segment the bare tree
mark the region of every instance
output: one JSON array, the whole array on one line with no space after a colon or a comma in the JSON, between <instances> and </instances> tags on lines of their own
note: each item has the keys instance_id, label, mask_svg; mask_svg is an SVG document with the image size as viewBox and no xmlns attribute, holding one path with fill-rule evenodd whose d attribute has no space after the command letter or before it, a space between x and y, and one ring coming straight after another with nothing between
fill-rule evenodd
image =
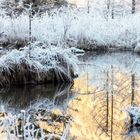
<instances>
[{"instance_id":1,"label":"bare tree","mask_svg":"<svg viewBox=\"0 0 140 140\"><path fill-rule=\"evenodd\" d=\"M135 12L136 1L134 0L132 0L132 14L136 13Z\"/></svg>"},{"instance_id":2,"label":"bare tree","mask_svg":"<svg viewBox=\"0 0 140 140\"><path fill-rule=\"evenodd\" d=\"M29 39L29 46L28 53L28 57L31 58L31 54L32 42L32 25L33 11L33 6L32 8L33 5L30 1L30 4L26 4L26 8L24 8L29 17L29 22L28 26L29 24L28 29L29 33L28 31Z\"/></svg>"},{"instance_id":3,"label":"bare tree","mask_svg":"<svg viewBox=\"0 0 140 140\"><path fill-rule=\"evenodd\" d=\"M87 9L88 7L87 11L88 9L87 13L91 12L90 11L90 4L89 0L88 0L87 5Z\"/></svg>"},{"instance_id":4,"label":"bare tree","mask_svg":"<svg viewBox=\"0 0 140 140\"><path fill-rule=\"evenodd\" d=\"M111 16L113 20L114 18L114 0L112 0L112 7Z\"/></svg>"}]
</instances>

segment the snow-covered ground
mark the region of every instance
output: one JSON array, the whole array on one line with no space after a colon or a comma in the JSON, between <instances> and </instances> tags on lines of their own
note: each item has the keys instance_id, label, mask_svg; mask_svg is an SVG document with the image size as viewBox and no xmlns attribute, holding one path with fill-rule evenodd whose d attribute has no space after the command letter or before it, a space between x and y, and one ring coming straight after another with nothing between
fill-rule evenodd
<instances>
[{"instance_id":1,"label":"snow-covered ground","mask_svg":"<svg viewBox=\"0 0 140 140\"><path fill-rule=\"evenodd\" d=\"M32 19L32 38L35 40L47 43L48 44L61 44L65 42L71 46L79 46L84 45L85 48L89 46L95 48L101 46L105 46L107 47L112 46L117 47L121 49L127 48L128 49L135 49L135 51L139 51L140 47L140 30L139 25L140 15L139 11L132 15L129 8L123 11L115 11L114 19L111 18L109 11L105 10L105 5L98 7L97 3L96 5L90 7L89 14L87 11L87 7L79 8L62 8L52 11L49 15L46 11L42 16L34 15ZM28 40L29 32L29 15L25 13L17 17L9 17L4 14L1 14L0 19L0 34L1 32L0 42L12 40Z\"/></svg>"}]
</instances>

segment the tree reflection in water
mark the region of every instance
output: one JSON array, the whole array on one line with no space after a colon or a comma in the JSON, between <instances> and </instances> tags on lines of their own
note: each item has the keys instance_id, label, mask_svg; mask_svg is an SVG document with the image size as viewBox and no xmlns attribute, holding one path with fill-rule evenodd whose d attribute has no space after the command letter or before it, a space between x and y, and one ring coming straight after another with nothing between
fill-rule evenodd
<instances>
[{"instance_id":1,"label":"tree reflection in water","mask_svg":"<svg viewBox=\"0 0 140 140\"><path fill-rule=\"evenodd\" d=\"M0 96L1 106L4 105L4 107L7 103L9 111L11 110L9 109L17 109L14 111L18 110L25 109L29 108L32 104L37 103L46 99L52 101L53 101L54 105L57 105L61 103L62 107L65 99L66 100L72 98L73 94L74 93L70 92L71 84L62 84L52 85L46 84L48 85L29 86L21 87L13 87L5 89L1 89L0 92Z\"/></svg>"},{"instance_id":2,"label":"tree reflection in water","mask_svg":"<svg viewBox=\"0 0 140 140\"><path fill-rule=\"evenodd\" d=\"M29 86L22 88L11 88L6 90L5 93L2 90L0 96L2 103L1 101L1 105L0 128L0 139L6 140L7 139L41 139L45 140L46 139L62 139L60 138L67 139L69 136L69 124L71 120L71 116L66 113L69 101L74 97L74 93L70 92L71 84L63 84L59 85L51 85Z\"/></svg>"},{"instance_id":3,"label":"tree reflection in water","mask_svg":"<svg viewBox=\"0 0 140 140\"><path fill-rule=\"evenodd\" d=\"M139 90L140 86L138 85L138 81L140 81L136 78L135 74L129 75L131 74L124 74L119 72L121 71L117 70L113 70L113 68L110 72L106 72L106 81L104 85L103 91L96 94L96 97L94 94L94 101L92 102L96 102L94 105L93 115L93 119L95 120L97 124L97 128L96 133L98 136L105 135L112 140L117 139L134 139L135 135L134 136L130 138L129 135L131 133L137 129L138 133L140 132L140 128L135 126L135 128L134 129L133 122L133 116L131 115L130 114L129 119L125 120L125 119L127 115L125 111L124 111L127 107L132 106L137 106L140 104L139 95Z\"/></svg>"},{"instance_id":4,"label":"tree reflection in water","mask_svg":"<svg viewBox=\"0 0 140 140\"><path fill-rule=\"evenodd\" d=\"M139 92L140 86L140 78L137 76L140 76L139 70L139 66L134 64L135 60L140 58L135 55L128 53L104 53L106 54L95 55L97 54L86 55L80 59L83 61L79 64L81 73L79 78L75 80L74 86L79 93L77 100L73 101L72 107L78 111L71 111L71 113L74 117L75 122L73 123L72 128L73 129L72 134L77 136L77 140L85 140L85 138L91 140L95 139L96 140L110 140L108 139L117 140L124 140L131 139L136 138L140 139L140 137L134 134L131 138L129 136L129 130L131 126L132 118L128 113L128 108L132 107L132 103L136 108L140 103L140 96ZM134 75L132 72L132 67L134 71ZM112 71L111 65L114 66Z\"/></svg>"}]
</instances>

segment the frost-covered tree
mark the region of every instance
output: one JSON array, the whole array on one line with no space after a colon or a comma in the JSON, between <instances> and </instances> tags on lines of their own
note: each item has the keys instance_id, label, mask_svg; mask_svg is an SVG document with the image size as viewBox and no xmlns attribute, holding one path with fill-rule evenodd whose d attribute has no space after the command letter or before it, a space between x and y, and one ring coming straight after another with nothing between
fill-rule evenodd
<instances>
[{"instance_id":1,"label":"frost-covered tree","mask_svg":"<svg viewBox=\"0 0 140 140\"><path fill-rule=\"evenodd\" d=\"M21 0L1 0L0 3L0 8L5 9L5 10L7 14L8 15L12 16L13 15L19 15L19 12L20 14L23 10L23 1Z\"/></svg>"},{"instance_id":2,"label":"frost-covered tree","mask_svg":"<svg viewBox=\"0 0 140 140\"><path fill-rule=\"evenodd\" d=\"M107 0L107 17L111 16L112 19L114 19L114 0Z\"/></svg>"},{"instance_id":3,"label":"frost-covered tree","mask_svg":"<svg viewBox=\"0 0 140 140\"><path fill-rule=\"evenodd\" d=\"M29 7L27 5L31 4L32 2L34 10L37 11L39 10L43 12L47 10L51 10L49 9L55 7L67 6L67 2L64 0L0 0L0 7L4 9L6 10L4 11L6 11L9 16L10 14L10 16L14 14L15 16L15 13L18 15L23 12L25 7Z\"/></svg>"},{"instance_id":4,"label":"frost-covered tree","mask_svg":"<svg viewBox=\"0 0 140 140\"><path fill-rule=\"evenodd\" d=\"M37 6L47 4L60 5L65 5L66 3L66 1L64 0L24 0L24 3L29 3L27 4L32 3L35 5L33 6Z\"/></svg>"}]
</instances>

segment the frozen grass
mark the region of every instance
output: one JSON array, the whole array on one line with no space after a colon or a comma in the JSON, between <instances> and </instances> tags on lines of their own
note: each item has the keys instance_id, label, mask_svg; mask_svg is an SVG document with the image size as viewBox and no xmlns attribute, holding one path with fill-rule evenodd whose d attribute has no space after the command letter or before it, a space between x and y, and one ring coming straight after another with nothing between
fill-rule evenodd
<instances>
[{"instance_id":1,"label":"frozen grass","mask_svg":"<svg viewBox=\"0 0 140 140\"><path fill-rule=\"evenodd\" d=\"M55 118L56 120L49 120L50 117L56 114L51 114L51 111L47 110L46 109L46 113L43 117L39 114L34 116L29 115L26 111L22 110L18 115L13 115L10 113L4 113L4 115L0 123L0 137L1 139L14 140L24 139L25 140L42 140L51 139L49 140L55 139L62 140L66 140L70 139L69 134L70 122L69 118L65 115L66 116L63 116L63 120L62 117L62 116L56 115L58 118ZM57 126L59 122L58 123L57 119L61 119L60 118L62 119L61 121L64 121L61 123L65 123L62 125L65 125L64 131L61 132L61 131L57 134L52 131L53 132L48 132L42 128L41 129L41 124L44 118L46 121L46 123L50 123L49 125L53 127L54 127L54 130L58 128L56 127L55 129L55 124ZM45 115L48 113L50 116ZM60 126L62 127L61 124ZM33 118L34 117L36 118ZM34 119L36 120L33 120Z\"/></svg>"},{"instance_id":2,"label":"frozen grass","mask_svg":"<svg viewBox=\"0 0 140 140\"><path fill-rule=\"evenodd\" d=\"M89 47L92 49L98 49L99 47L104 48L115 47L121 49L129 49L133 50L134 48L138 53L139 49L140 31L139 25L140 13L138 13L131 15L128 11L126 15L124 11L118 16L119 12L115 15L115 19L111 19L107 12L107 9L105 9L105 6L100 6L96 5L90 8L89 14L86 7L82 9L70 8L62 8L55 10L51 11L49 14L46 12L40 16L34 15L32 22L32 39L35 40L47 43L48 45L52 44L57 45L66 43L70 46L75 46L87 48ZM0 38L2 42L20 40L28 40L28 32L29 18L27 14L23 13L23 14L17 17L0 16L0 33L3 33L2 37Z\"/></svg>"},{"instance_id":3,"label":"frozen grass","mask_svg":"<svg viewBox=\"0 0 140 140\"><path fill-rule=\"evenodd\" d=\"M44 102L39 102L35 104L27 110L21 110L19 113L15 114L11 113L13 112L5 112L4 109L2 113L1 111L0 124L0 139L4 139L11 140L15 139L16 140L22 139L29 140L37 140L54 139L65 140L70 139L69 136L70 120L71 122L70 116L67 114L64 115L61 111L56 108L50 108L50 106L53 107L53 103L50 102L52 101L47 100ZM46 126L44 129L43 122L45 122ZM57 127L60 127L60 130L56 131Z\"/></svg>"},{"instance_id":4,"label":"frozen grass","mask_svg":"<svg viewBox=\"0 0 140 140\"><path fill-rule=\"evenodd\" d=\"M67 81L72 82L75 74L73 73L77 73L77 57L71 52L74 50L60 47L56 47L52 46L48 47L40 43L36 42L37 43L32 44L31 55L29 59L29 46L22 48L24 49L18 50L15 49L10 52L8 52L0 57L0 86L9 86L12 84L34 84L48 82L52 82L63 81L61 82Z\"/></svg>"}]
</instances>

